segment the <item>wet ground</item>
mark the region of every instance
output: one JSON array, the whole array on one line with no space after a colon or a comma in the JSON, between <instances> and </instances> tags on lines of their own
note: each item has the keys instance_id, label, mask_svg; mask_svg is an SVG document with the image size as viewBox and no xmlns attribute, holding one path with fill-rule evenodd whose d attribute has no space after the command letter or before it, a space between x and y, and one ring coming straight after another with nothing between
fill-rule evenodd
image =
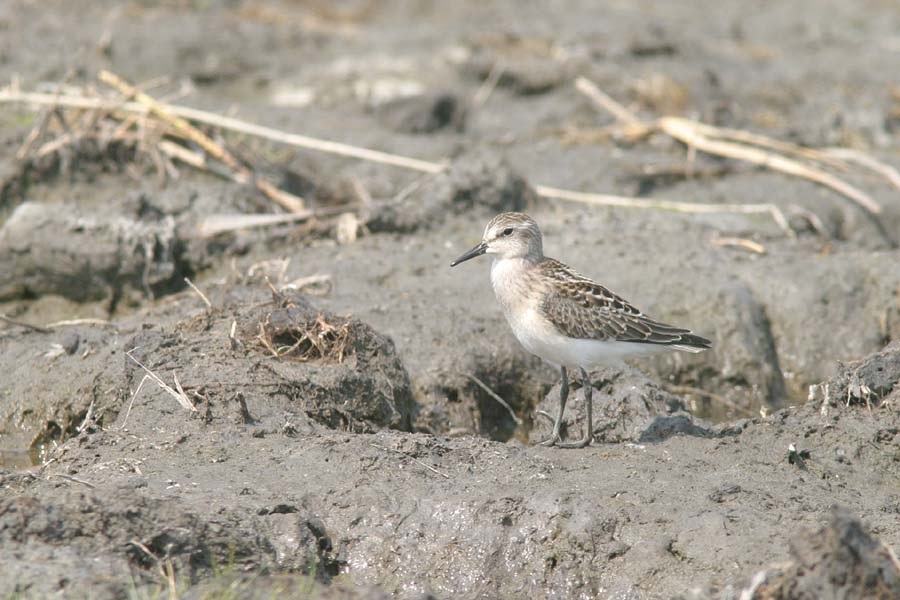
<instances>
[{"instance_id":1,"label":"wet ground","mask_svg":"<svg viewBox=\"0 0 900 600\"><path fill-rule=\"evenodd\" d=\"M897 597L900 593L900 491L900 193L881 177L847 175L884 207L876 218L823 186L698 153L692 177L684 177L685 147L661 135L636 143L615 142L599 132L613 122L572 85L582 75L646 119L671 113L815 147L845 146L900 165L899 12L892 2L799 2L752 8L740 2L566 2L547 7L520 3L308 2L12 2L0 5L0 78L32 91L51 84L96 85L97 71L108 68L162 98L282 129L449 165L435 175L226 135L232 148L272 179L320 208L342 206L360 216L347 228L331 217L204 238L197 229L212 214L278 212L266 198L239 184L182 167L164 182L134 146L81 147L37 161L15 158L40 118L26 106L0 103L0 394L0 564L0 597L379 597L734 598ZM712 352L669 356L595 371L595 443L581 452L538 447L558 393L557 372L518 347L492 297L486 258L449 269L449 261L478 241L486 220L501 210L527 210L543 227L546 252L609 286L657 318L690 327L713 341ZM683 213L603 207L540 198L538 185L709 204L775 203L789 216L790 236L765 215ZM566 429L578 435L582 392L575 385ZM209 305L184 283L187 276L208 297ZM745 246L721 245L722 238L741 238Z\"/></svg>"}]
</instances>

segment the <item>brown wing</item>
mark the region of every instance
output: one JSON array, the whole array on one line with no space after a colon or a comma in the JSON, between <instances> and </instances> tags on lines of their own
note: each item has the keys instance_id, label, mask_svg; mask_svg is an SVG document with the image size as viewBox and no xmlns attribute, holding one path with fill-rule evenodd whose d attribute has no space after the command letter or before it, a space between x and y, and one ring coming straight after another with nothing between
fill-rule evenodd
<instances>
[{"instance_id":1,"label":"brown wing","mask_svg":"<svg viewBox=\"0 0 900 600\"><path fill-rule=\"evenodd\" d=\"M556 325L561 334L571 338L631 342L683 346L687 349L699 349L711 347L709 341L693 334L688 330L667 325L649 318L618 295L553 259L545 259L541 264L544 274L554 280L555 286L540 304L540 310L545 317Z\"/></svg>"}]
</instances>

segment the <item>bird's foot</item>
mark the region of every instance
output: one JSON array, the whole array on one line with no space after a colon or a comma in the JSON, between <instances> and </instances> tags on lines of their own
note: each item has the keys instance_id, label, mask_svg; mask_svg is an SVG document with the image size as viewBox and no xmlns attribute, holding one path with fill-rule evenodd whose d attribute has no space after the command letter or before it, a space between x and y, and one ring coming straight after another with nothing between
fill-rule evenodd
<instances>
[{"instance_id":1,"label":"bird's foot","mask_svg":"<svg viewBox=\"0 0 900 600\"><path fill-rule=\"evenodd\" d=\"M554 446L560 443L560 437L558 433L554 433L548 438L537 443L537 445L548 447Z\"/></svg>"},{"instance_id":2,"label":"bird's foot","mask_svg":"<svg viewBox=\"0 0 900 600\"><path fill-rule=\"evenodd\" d=\"M557 442L555 447L566 449L578 449L587 447L592 442L593 438L593 434L588 434L581 439L577 441L571 442Z\"/></svg>"}]
</instances>

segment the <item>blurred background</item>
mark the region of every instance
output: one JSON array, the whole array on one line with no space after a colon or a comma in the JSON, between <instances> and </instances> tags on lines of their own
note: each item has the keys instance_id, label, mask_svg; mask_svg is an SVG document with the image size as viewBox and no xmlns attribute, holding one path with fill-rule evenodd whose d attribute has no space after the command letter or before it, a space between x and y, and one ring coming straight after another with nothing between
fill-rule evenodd
<instances>
[{"instance_id":1,"label":"blurred background","mask_svg":"<svg viewBox=\"0 0 900 600\"><path fill-rule=\"evenodd\" d=\"M674 322L713 340L712 352L671 356L597 372L605 382L595 439L617 452L646 435L713 437L735 423L759 422L759 439L734 455L782 464L764 452L807 438L820 403L873 407L891 396L894 380L867 379L845 365L869 356L871 373L892 373L900 331L900 10L894 0L705 1L532 1L248 0L151 1L7 0L0 7L0 367L0 470L45 469L52 458L63 475L117 488L123 481L92 468L88 454L58 455L68 439L97 446L98 460L139 479L115 432L131 431L142 451L169 447L191 412L192 453L227 455L206 425L256 449L240 459L262 473L273 469L264 438L313 445L361 444L338 461L382 460L381 444L443 470L465 463L464 453L511 452L509 471L530 482L531 456L522 445L547 435L537 410L554 410L558 373L517 346L493 298L486 259L449 270L449 262L479 240L485 223L498 211L525 210L542 225L545 252L599 281L660 320ZM287 502L308 520L299 547L284 551L278 528L264 543L280 549L276 570L319 568L312 579L328 582L340 572L391 591L463 589L452 576L423 587L381 576L395 563L352 539L349 512L325 522L342 533L326 536L313 517L338 509ZM710 554L687 576L675 562L650 584L651 593L731 580L784 555L773 550L732 568ZM585 590L638 590L656 556L649 550L609 588L587 576L547 576L529 590L541 595L564 580ZM143 539L127 563L143 565L139 581L147 583L167 553L126 527L114 543ZM868 459L886 478L873 484L865 514L878 514L897 469L885 454ZM788 512L746 537L746 549L770 546ZM615 561L626 518L616 512L604 561ZM260 492L276 510L284 483L273 475ZM238 472L194 474L215 489L219 477L242 489ZM841 434L862 444L879 430L874 421ZM169 494L177 475L158 466L156 492ZM311 458L289 473L300 478L322 466ZM699 462L709 448L691 446L680 450ZM787 409L811 400L805 422ZM374 485L364 468L349 489ZM444 450L436 439L452 444L505 443ZM178 470L192 466L191 455L174 453ZM670 467L686 479L698 470L683 463ZM557 468L577 470L576 458L557 458ZM249 570L265 562L244 546ZM742 541L722 545L743 561ZM410 483L421 497L444 492ZM184 502L202 507L211 497L200 495ZM819 523L824 504L803 517ZM332 480L322 498L345 489ZM319 563L295 558L311 548ZM678 419L652 430L661 414ZM655 498L652 476L641 493ZM355 496L352 506L382 502ZM787 482L770 495L794 493ZM223 505L244 502L223 492ZM786 430L766 429L775 417Z\"/></svg>"}]
</instances>

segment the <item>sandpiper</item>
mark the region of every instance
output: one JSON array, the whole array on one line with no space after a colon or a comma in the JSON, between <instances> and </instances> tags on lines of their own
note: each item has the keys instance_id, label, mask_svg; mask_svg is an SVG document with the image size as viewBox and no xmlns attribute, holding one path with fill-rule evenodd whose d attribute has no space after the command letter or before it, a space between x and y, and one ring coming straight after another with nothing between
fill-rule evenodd
<instances>
[{"instance_id":1,"label":"sandpiper","mask_svg":"<svg viewBox=\"0 0 900 600\"><path fill-rule=\"evenodd\" d=\"M627 358L645 356L664 351L678 350L696 353L711 347L711 342L685 329L674 327L649 318L629 303L603 286L579 274L566 265L543 254L541 231L536 222L526 214L512 212L498 214L487 225L480 243L451 263L451 267L484 254L495 254L491 269L491 281L497 299L515 336L525 349L560 368L562 376L559 408L551 436L540 444L570 448L583 448L592 441L592 385L587 370ZM561 442L560 431L568 395L568 368L580 368L585 404L586 431L578 442Z\"/></svg>"}]
</instances>

